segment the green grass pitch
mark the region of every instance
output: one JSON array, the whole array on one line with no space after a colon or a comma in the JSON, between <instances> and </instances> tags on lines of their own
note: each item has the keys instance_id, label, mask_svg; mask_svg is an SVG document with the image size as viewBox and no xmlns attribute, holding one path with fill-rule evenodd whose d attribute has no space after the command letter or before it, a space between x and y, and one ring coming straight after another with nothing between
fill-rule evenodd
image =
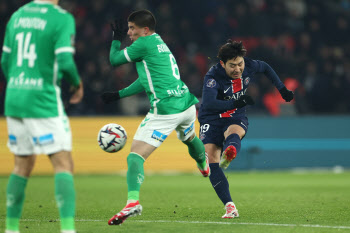
<instances>
[{"instance_id":1,"label":"green grass pitch","mask_svg":"<svg viewBox=\"0 0 350 233\"><path fill-rule=\"evenodd\" d=\"M300 233L309 232L321 233L350 232L350 171L338 174L327 172L312 172L299 174L290 172L241 172L227 173L232 197L240 213L240 217L233 219L220 219L224 212L223 205L217 197L208 179L196 174L166 175L147 175L141 189L140 202L144 208L141 216L130 218L120 226L107 226L107 220L125 206L127 194L126 177L119 175L75 175L75 183L77 194L77 206L76 225L78 233L141 232L207 232L229 232L252 233L261 232L284 233L295 232ZM26 200L22 216L20 232L49 233L59 232L59 225L58 214L54 199L54 187L53 176L34 176L29 180L26 193ZM0 177L0 232L4 232L5 216L5 196L8 177Z\"/></svg>"}]
</instances>

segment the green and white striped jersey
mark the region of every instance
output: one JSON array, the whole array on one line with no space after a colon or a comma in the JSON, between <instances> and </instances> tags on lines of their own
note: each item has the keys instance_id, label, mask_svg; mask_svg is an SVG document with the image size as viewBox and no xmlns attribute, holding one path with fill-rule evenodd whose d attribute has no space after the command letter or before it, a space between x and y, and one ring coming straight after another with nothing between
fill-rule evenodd
<instances>
[{"instance_id":1,"label":"green and white striped jersey","mask_svg":"<svg viewBox=\"0 0 350 233\"><path fill-rule=\"evenodd\" d=\"M138 81L142 86L148 96L151 106L151 113L163 115L174 114L182 112L198 102L197 98L189 92L189 90L185 83L181 81L178 67L174 56L158 34L155 33L144 37L140 37L130 46L120 51L120 41L117 40L113 41L110 54L110 60L113 65L120 65L129 62L136 62L136 68L139 76Z\"/></svg>"},{"instance_id":2,"label":"green and white striped jersey","mask_svg":"<svg viewBox=\"0 0 350 233\"><path fill-rule=\"evenodd\" d=\"M61 98L61 92L60 85L63 74L59 72L58 64L56 58L61 53L73 53L74 49L73 44L75 32L75 22L73 16L61 8L49 2L39 1L35 1L27 4L16 11L11 17L7 25L3 47L3 56L2 63L6 64L6 71L7 85L5 101L5 116L28 118L42 118L53 117L65 114ZM80 80L78 75L70 82L74 85L79 85Z\"/></svg>"}]
</instances>

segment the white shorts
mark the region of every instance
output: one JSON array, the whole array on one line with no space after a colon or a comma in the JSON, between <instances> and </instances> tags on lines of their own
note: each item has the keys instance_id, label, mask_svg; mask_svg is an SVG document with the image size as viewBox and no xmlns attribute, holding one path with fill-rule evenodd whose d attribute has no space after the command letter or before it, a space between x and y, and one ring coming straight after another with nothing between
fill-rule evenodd
<instances>
[{"instance_id":1,"label":"white shorts","mask_svg":"<svg viewBox=\"0 0 350 233\"><path fill-rule=\"evenodd\" d=\"M44 154L48 155L56 153L60 151L72 151L72 138L68 116L59 116L61 117L43 118L19 118L7 117L7 125L9 138L7 144L11 152L19 156Z\"/></svg>"},{"instance_id":2,"label":"white shorts","mask_svg":"<svg viewBox=\"0 0 350 233\"><path fill-rule=\"evenodd\" d=\"M173 130L176 130L178 139L182 141L186 141L195 131L194 123L196 119L196 109L194 105L185 111L181 113L168 115L155 115L149 112L139 126L135 134L134 139L145 142L155 147L159 147L162 143Z\"/></svg>"}]
</instances>

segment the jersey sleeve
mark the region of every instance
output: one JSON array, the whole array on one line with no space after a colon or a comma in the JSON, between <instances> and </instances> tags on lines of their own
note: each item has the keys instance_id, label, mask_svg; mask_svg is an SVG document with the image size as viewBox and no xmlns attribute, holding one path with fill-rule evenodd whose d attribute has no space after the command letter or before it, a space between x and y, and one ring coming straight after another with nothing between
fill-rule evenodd
<instances>
[{"instance_id":1,"label":"jersey sleeve","mask_svg":"<svg viewBox=\"0 0 350 233\"><path fill-rule=\"evenodd\" d=\"M147 55L146 38L144 37L140 37L128 47L122 50L120 50L120 48L121 42L117 40L113 40L111 48L110 53L110 61L113 66L116 66L130 62L136 62L140 61L144 58L143 57Z\"/></svg>"},{"instance_id":2,"label":"jersey sleeve","mask_svg":"<svg viewBox=\"0 0 350 233\"><path fill-rule=\"evenodd\" d=\"M127 58L126 57L125 52L125 48L124 50L120 50L120 48L121 42L118 40L113 40L112 43L110 51L110 62L112 66L118 66L129 62Z\"/></svg>"},{"instance_id":3,"label":"jersey sleeve","mask_svg":"<svg viewBox=\"0 0 350 233\"><path fill-rule=\"evenodd\" d=\"M138 78L135 82L134 82L129 86L119 91L120 98L122 98L134 95L139 93L143 91L144 91L144 87L141 84Z\"/></svg>"},{"instance_id":4,"label":"jersey sleeve","mask_svg":"<svg viewBox=\"0 0 350 233\"><path fill-rule=\"evenodd\" d=\"M276 73L266 62L258 60L252 60L252 64L253 66L257 72L258 73L263 73L275 86L278 90L283 89L281 88L286 87L284 85Z\"/></svg>"},{"instance_id":5,"label":"jersey sleeve","mask_svg":"<svg viewBox=\"0 0 350 233\"><path fill-rule=\"evenodd\" d=\"M66 13L59 19L59 23L56 30L56 37L54 49L55 49L55 55L59 54L60 53L74 53L75 51L74 47L75 31L75 21L72 15L67 13Z\"/></svg>"},{"instance_id":6,"label":"jersey sleeve","mask_svg":"<svg viewBox=\"0 0 350 233\"><path fill-rule=\"evenodd\" d=\"M58 54L57 54L56 58L60 72L63 73L63 77L72 85L76 87L79 86L80 82L80 78L76 65L74 61L73 55L70 53L60 53Z\"/></svg>"},{"instance_id":7,"label":"jersey sleeve","mask_svg":"<svg viewBox=\"0 0 350 233\"><path fill-rule=\"evenodd\" d=\"M72 85L77 87L80 83L80 79L77 68L74 61L73 54L75 51L74 47L75 27L75 22L73 16L67 13L62 15L60 22L57 28L56 35L56 39L54 48L59 70L63 73L63 77Z\"/></svg>"},{"instance_id":8,"label":"jersey sleeve","mask_svg":"<svg viewBox=\"0 0 350 233\"><path fill-rule=\"evenodd\" d=\"M206 75L204 81L202 99L202 105L203 109L207 111L222 112L229 110L234 109L233 102L233 101L218 100L217 97L220 90L220 86L219 85L213 77L209 75Z\"/></svg>"},{"instance_id":9,"label":"jersey sleeve","mask_svg":"<svg viewBox=\"0 0 350 233\"><path fill-rule=\"evenodd\" d=\"M6 27L4 40L2 50L5 53L11 53L12 49L12 47L10 37L11 39L10 30L10 26L12 22L11 20L7 23Z\"/></svg>"},{"instance_id":10,"label":"jersey sleeve","mask_svg":"<svg viewBox=\"0 0 350 233\"><path fill-rule=\"evenodd\" d=\"M4 41L2 49L1 64L1 68L3 71L4 75L6 79L8 78L8 74L10 55L12 51L12 47L10 37L11 37L10 32L11 34L10 30L11 20L10 20L7 25L6 28Z\"/></svg>"},{"instance_id":11,"label":"jersey sleeve","mask_svg":"<svg viewBox=\"0 0 350 233\"><path fill-rule=\"evenodd\" d=\"M139 37L132 45L126 48L125 52L126 58L127 58L129 62L137 62L142 60L147 54L147 38L145 37Z\"/></svg>"}]
</instances>

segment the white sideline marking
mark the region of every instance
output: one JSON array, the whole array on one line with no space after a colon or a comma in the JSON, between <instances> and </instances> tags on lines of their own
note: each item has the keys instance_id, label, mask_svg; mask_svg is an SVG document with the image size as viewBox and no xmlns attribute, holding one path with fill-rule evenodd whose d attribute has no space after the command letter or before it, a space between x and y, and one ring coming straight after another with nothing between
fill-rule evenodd
<instances>
[{"instance_id":1,"label":"white sideline marking","mask_svg":"<svg viewBox=\"0 0 350 233\"><path fill-rule=\"evenodd\" d=\"M321 228L340 229L350 229L350 226L332 226L322 225L300 224L288 224L266 223L258 223L236 222L214 222L192 221L180 221L158 220L131 220L130 222L152 223L173 223L194 224L208 224L229 225L249 225L266 226L270 226L291 227L298 227L317 228ZM107 220L82 219L77 219L74 221L79 222L102 222L106 221L107 224ZM21 221L36 222L41 222L44 220L32 219L21 219ZM54 221L59 222L60 220L58 219L54 219L56 220L51 220ZM5 219L0 219L0 221L5 221Z\"/></svg>"}]
</instances>

